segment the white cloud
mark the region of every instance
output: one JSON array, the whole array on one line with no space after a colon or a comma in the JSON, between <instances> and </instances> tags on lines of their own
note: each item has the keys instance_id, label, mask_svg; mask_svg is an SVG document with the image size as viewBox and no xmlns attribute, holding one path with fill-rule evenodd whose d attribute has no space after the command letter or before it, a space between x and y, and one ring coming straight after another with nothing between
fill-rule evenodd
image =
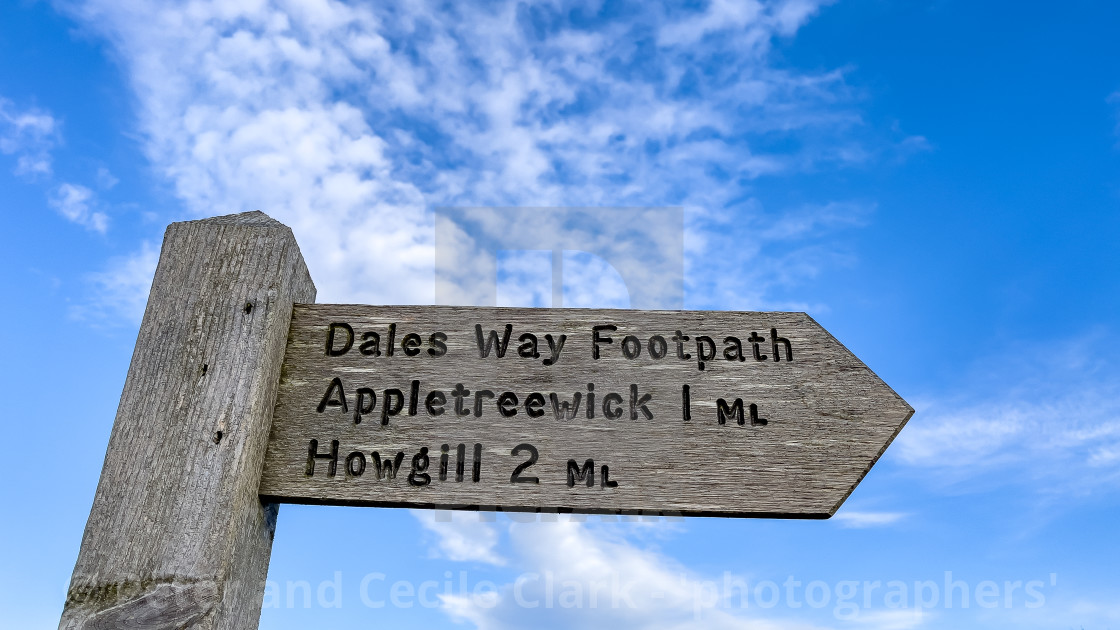
<instances>
[{"instance_id":1,"label":"white cloud","mask_svg":"<svg viewBox=\"0 0 1120 630\"><path fill-rule=\"evenodd\" d=\"M710 0L706 8L698 14L683 19L667 21L658 34L659 43L666 46L694 44L707 36L729 33L736 39L741 52L766 53L772 35L793 35L822 5L829 4L831 0L782 0L775 2L720 0Z\"/></svg>"},{"instance_id":2,"label":"white cloud","mask_svg":"<svg viewBox=\"0 0 1120 630\"><path fill-rule=\"evenodd\" d=\"M819 276L826 269L853 265L854 256L836 236L839 231L864 225L875 210L874 204L848 202L803 206L780 213L766 212L756 203L749 203L728 211L689 214L685 243L688 265L689 290L693 297L690 305L732 310L801 310L819 313L827 310L827 305L784 300L774 297L779 290L796 288Z\"/></svg>"},{"instance_id":3,"label":"white cloud","mask_svg":"<svg viewBox=\"0 0 1120 630\"><path fill-rule=\"evenodd\" d=\"M830 597L824 605L810 604L801 588L806 583L761 579L728 573L713 577L700 575L643 543L634 534L655 533L643 525L656 525L663 530L664 523L591 524L579 518L562 517L553 523L519 518L501 530L508 535L509 567L517 572L493 590L470 595L442 595L443 609L453 620L483 630L510 630L524 628L616 627L655 630L721 629L734 630L809 630L815 628L863 628L879 630L905 630L923 625L931 614L918 608L902 609L862 608L860 596ZM484 531L481 543L489 550L499 529L493 524L481 531L462 527L478 515L470 514L463 521L434 530L461 545L460 539Z\"/></svg>"},{"instance_id":4,"label":"white cloud","mask_svg":"<svg viewBox=\"0 0 1120 630\"><path fill-rule=\"evenodd\" d=\"M563 253L563 305L567 307L590 308L631 308L629 288L617 270L601 257L589 253L572 251ZM636 291L645 290L646 286L634 287Z\"/></svg>"},{"instance_id":5,"label":"white cloud","mask_svg":"<svg viewBox=\"0 0 1120 630\"><path fill-rule=\"evenodd\" d=\"M1071 616L1079 619L1094 618L1099 620L1103 623L1120 623L1120 604L1115 601L1096 601L1083 598L1079 598L1070 608L1069 612Z\"/></svg>"},{"instance_id":6,"label":"white cloud","mask_svg":"<svg viewBox=\"0 0 1120 630\"><path fill-rule=\"evenodd\" d=\"M906 518L909 514L898 512L887 512L859 511L842 509L831 518L837 521L843 526L850 528L863 528L887 526Z\"/></svg>"},{"instance_id":7,"label":"white cloud","mask_svg":"<svg viewBox=\"0 0 1120 630\"><path fill-rule=\"evenodd\" d=\"M108 225L108 217L104 213L90 209L94 196L92 191L84 186L68 183L62 183L48 199L48 203L67 219L92 230L102 233L106 232Z\"/></svg>"},{"instance_id":8,"label":"white cloud","mask_svg":"<svg viewBox=\"0 0 1120 630\"><path fill-rule=\"evenodd\" d=\"M821 6L831 4L833 0L782 0L773 11L773 18L780 33L789 35L797 31L803 23L818 12Z\"/></svg>"},{"instance_id":9,"label":"white cloud","mask_svg":"<svg viewBox=\"0 0 1120 630\"><path fill-rule=\"evenodd\" d=\"M545 307L552 306L553 252L544 250L509 250L499 252L496 262L497 268L497 305L505 307Z\"/></svg>"},{"instance_id":10,"label":"white cloud","mask_svg":"<svg viewBox=\"0 0 1120 630\"><path fill-rule=\"evenodd\" d=\"M1116 490L1120 483L1120 383L1111 357L1102 356L1096 348L1114 345L1103 333L1080 339L1055 341L1045 346L980 359L971 370L983 372L972 380L976 398L944 397L916 403L917 412L891 448L891 456L910 466L938 470L937 479L950 482L985 480L983 484L1026 483L1042 491L1085 493L1100 489Z\"/></svg>"},{"instance_id":11,"label":"white cloud","mask_svg":"<svg viewBox=\"0 0 1120 630\"><path fill-rule=\"evenodd\" d=\"M114 188L119 183L119 179L114 176L107 167L99 167L96 174L97 185L104 190L108 190Z\"/></svg>"},{"instance_id":12,"label":"white cloud","mask_svg":"<svg viewBox=\"0 0 1120 630\"><path fill-rule=\"evenodd\" d=\"M494 277L498 279L497 301L503 305L547 306L552 304L553 251L564 250L561 264L565 306L585 307L681 308L683 263L682 245L683 213L680 208L499 208L439 209L436 214L437 263L440 301L448 302L441 292L449 287L455 290L455 299L467 304L494 304ZM556 249L520 249L527 246Z\"/></svg>"},{"instance_id":13,"label":"white cloud","mask_svg":"<svg viewBox=\"0 0 1120 630\"><path fill-rule=\"evenodd\" d=\"M29 180L49 181L53 171L51 151L60 139L60 122L48 112L33 108L18 111L9 100L0 97L0 153L16 156L15 174ZM48 204L68 220L100 233L105 233L108 227L108 216L104 213L93 209L94 193L87 187L71 183L62 183L46 196ZM111 178L107 170L101 169Z\"/></svg>"},{"instance_id":14,"label":"white cloud","mask_svg":"<svg viewBox=\"0 0 1120 630\"><path fill-rule=\"evenodd\" d=\"M13 173L28 178L51 175L52 170L50 152L57 140L59 123L51 114L34 108L23 110L16 110L10 101L0 97L0 153L16 156L17 162Z\"/></svg>"},{"instance_id":15,"label":"white cloud","mask_svg":"<svg viewBox=\"0 0 1120 630\"><path fill-rule=\"evenodd\" d=\"M439 555L449 560L460 562L480 562L493 565L505 565L505 560L496 553L496 547L499 541L499 533L495 525L483 521L474 513L422 510L413 510L412 514L421 523L424 528L435 535Z\"/></svg>"},{"instance_id":16,"label":"white cloud","mask_svg":"<svg viewBox=\"0 0 1120 630\"><path fill-rule=\"evenodd\" d=\"M443 596L444 610L456 621L469 623L482 630L518 629L528 627L545 628L604 627L658 629L714 628L718 629L793 630L813 628L811 624L787 620L772 621L738 608L738 600L726 606L719 580L705 580L666 557L611 534L608 527L597 528L576 521L513 523L508 530L518 567L524 570L513 582L503 585L488 597ZM739 591L730 591L732 599L739 596ZM540 615L541 609L548 609L548 615Z\"/></svg>"},{"instance_id":17,"label":"white cloud","mask_svg":"<svg viewBox=\"0 0 1120 630\"><path fill-rule=\"evenodd\" d=\"M1043 605L1036 608L1013 608L1003 611L1000 619L1006 627L1027 628L1062 628L1067 627L1080 629L1101 628L1115 628L1120 622L1120 605L1110 584L1105 581L1098 584L1093 584L1074 589L1062 589L1063 592L1047 591ZM1051 585L1058 585L1059 589L1066 576L1062 573L1062 581L1054 577Z\"/></svg>"},{"instance_id":18,"label":"white cloud","mask_svg":"<svg viewBox=\"0 0 1120 630\"><path fill-rule=\"evenodd\" d=\"M97 324L121 322L138 325L142 318L158 261L159 251L148 242L144 242L139 250L131 255L111 260L106 270L90 275L89 280L95 294L92 299L71 309L71 316Z\"/></svg>"},{"instance_id":19,"label":"white cloud","mask_svg":"<svg viewBox=\"0 0 1120 630\"><path fill-rule=\"evenodd\" d=\"M736 2L732 0L712 0L702 13L680 21L671 22L663 26L658 35L659 43L670 46L695 43L709 34L731 30L738 31L749 25L764 31L745 38L759 45L765 45L770 37L765 32L767 16L766 6L755 0Z\"/></svg>"},{"instance_id":20,"label":"white cloud","mask_svg":"<svg viewBox=\"0 0 1120 630\"><path fill-rule=\"evenodd\" d=\"M880 610L860 611L856 618L852 620L851 626L858 628L872 628L876 630L909 630L920 626L928 621L931 614L919 608L912 609Z\"/></svg>"},{"instance_id":21,"label":"white cloud","mask_svg":"<svg viewBox=\"0 0 1120 630\"><path fill-rule=\"evenodd\" d=\"M844 203L833 202L819 206L804 206L787 211L769 220L760 219L756 229L765 240L786 241L802 239L811 236L825 234L838 227L864 225L875 207L869 204Z\"/></svg>"},{"instance_id":22,"label":"white cloud","mask_svg":"<svg viewBox=\"0 0 1120 630\"><path fill-rule=\"evenodd\" d=\"M817 10L819 3L800 0L739 4L718 0L699 10L647 6L588 28L575 25L566 16L595 8L580 2L528 5L512 2L483 6L421 2L354 6L331 0L309 4L285 0L238 3L207 1L160 3L83 0L66 9L111 42L128 67L151 160L171 181L190 213L197 216L261 209L294 228L324 301L425 303L432 299L433 255L431 207L439 205L685 205L693 217L690 229L711 229L710 219L749 196L751 181L770 174L849 161L861 151L836 151L835 144L859 148L850 131L859 121L840 72L806 73L775 67L770 58L770 39L792 35ZM720 279L721 290L764 302L764 289L751 288L753 279L706 264L702 256L695 275ZM789 280L808 278L834 253L826 248L801 251ZM796 150L764 151L752 145L761 135L797 137ZM753 248L748 244L729 264L740 269ZM718 246L741 251L725 238Z\"/></svg>"},{"instance_id":23,"label":"white cloud","mask_svg":"<svg viewBox=\"0 0 1120 630\"><path fill-rule=\"evenodd\" d=\"M911 465L955 470L955 475L977 474L995 468L1025 468L1030 471L1023 481L1033 481L1046 474L1058 460L1068 460L1068 464L1077 467L1077 481L1116 482L1120 459L1116 455L1120 445L1120 404L1115 397L1120 393L1115 386L1099 384L1082 387L1072 391L1022 396L1021 392L996 392L992 401L960 405L933 405L921 410L900 436L896 448L899 459ZM1074 469L1064 468L1056 483L1074 480Z\"/></svg>"}]
</instances>

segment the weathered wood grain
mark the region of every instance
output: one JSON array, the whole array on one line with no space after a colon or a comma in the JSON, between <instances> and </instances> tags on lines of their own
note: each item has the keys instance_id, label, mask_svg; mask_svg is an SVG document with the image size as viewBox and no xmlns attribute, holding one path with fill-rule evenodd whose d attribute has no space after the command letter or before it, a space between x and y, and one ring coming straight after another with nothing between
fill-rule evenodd
<instances>
[{"instance_id":1,"label":"weathered wood grain","mask_svg":"<svg viewBox=\"0 0 1120 630\"><path fill-rule=\"evenodd\" d=\"M69 629L244 629L257 627L277 511L276 506L262 504L257 491L293 302L313 302L316 292L290 229L258 212L169 225L117 415L59 628Z\"/></svg>"},{"instance_id":2,"label":"weathered wood grain","mask_svg":"<svg viewBox=\"0 0 1120 630\"><path fill-rule=\"evenodd\" d=\"M260 491L269 500L326 504L524 510L824 518L833 514L913 413L909 405L805 313L718 312L301 305L295 306ZM474 327L480 323L485 333L513 324L505 358L481 358ZM486 400L479 418L473 413L475 391L515 392L521 405L516 416L502 417L494 400ZM356 336L348 352L335 357L327 353L328 333L331 323L349 324ZM745 423L718 423L717 399L743 399ZM576 418L557 419L548 394L570 401L578 391L584 401ZM575 460L581 470L587 459L594 459L595 484L568 484L568 460ZM402 390L405 411L381 423L386 388ZM518 444L532 444L540 459L521 473L538 483L511 483L515 468L529 458L529 449L511 454ZM405 453L396 479L378 478L373 453L384 460ZM617 326L599 359L592 357L592 326ZM539 338L541 358L518 357L518 336L528 331ZM629 402L631 384L650 397L651 420L641 410L632 418ZM430 484L419 475L409 482L412 461L422 446L428 449ZM609 392L622 394L623 417L608 420L599 406ZM711 336L718 355L699 370L696 337ZM466 415L455 415L450 393L459 383L471 390ZM355 421L359 389L368 388L378 396L372 411ZM744 344L745 361L724 359L725 337L737 336ZM448 396L442 415L428 414L423 403L430 389ZM544 416L528 418L523 403L532 391L544 394ZM544 364L550 353L544 335L568 336L555 366ZM625 359L619 347L627 334L641 338L641 355ZM647 341L655 334L667 339L667 357L652 359ZM364 332L378 332L380 356L360 352ZM458 444L465 444L467 478L456 482L454 470ZM792 362L780 341L780 361L773 361L772 330L791 343ZM672 338L678 330L691 338L684 348L691 360L679 360ZM420 336L419 354L408 357L400 344L410 332ZM479 482L470 480L474 444L482 444ZM407 413L410 382L420 380L416 415ZM443 444L449 447L449 478L439 480L439 460ZM587 383L594 383L596 415L586 418ZM347 398L347 408L322 402L342 402L329 385L337 377ZM428 340L435 331L447 334L445 356ZM682 385L690 388L691 420L683 419ZM337 326L333 350L340 350L349 334ZM317 440L314 472L308 476L310 440ZM753 332L762 338L758 361L748 340ZM339 443L334 476L329 474L331 444ZM386 350L390 324L395 324L393 357ZM618 487L601 486L602 464ZM757 404L759 423L751 423L746 405Z\"/></svg>"}]
</instances>

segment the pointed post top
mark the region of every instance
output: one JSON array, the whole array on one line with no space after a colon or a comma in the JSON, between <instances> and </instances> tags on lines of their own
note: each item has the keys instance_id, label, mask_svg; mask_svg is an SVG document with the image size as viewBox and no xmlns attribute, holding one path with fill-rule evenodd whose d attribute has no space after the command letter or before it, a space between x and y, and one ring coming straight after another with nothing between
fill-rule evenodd
<instances>
[{"instance_id":1,"label":"pointed post top","mask_svg":"<svg viewBox=\"0 0 1120 630\"><path fill-rule=\"evenodd\" d=\"M233 214L223 215L190 221L178 222L179 223L187 223L213 225L235 225L269 227L280 227L285 228L289 227L272 218L264 212L257 210L253 211Z\"/></svg>"}]
</instances>

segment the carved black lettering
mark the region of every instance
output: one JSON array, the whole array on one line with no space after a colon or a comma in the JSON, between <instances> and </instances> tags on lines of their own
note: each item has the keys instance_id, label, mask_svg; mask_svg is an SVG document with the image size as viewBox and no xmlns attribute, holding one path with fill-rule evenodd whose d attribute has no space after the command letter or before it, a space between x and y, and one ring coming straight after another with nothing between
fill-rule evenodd
<instances>
[{"instance_id":1,"label":"carved black lettering","mask_svg":"<svg viewBox=\"0 0 1120 630\"><path fill-rule=\"evenodd\" d=\"M434 332L429 337L429 345L428 354L433 357L437 357L444 356L447 352L447 348L446 344L447 336L444 332Z\"/></svg>"},{"instance_id":2,"label":"carved black lettering","mask_svg":"<svg viewBox=\"0 0 1120 630\"><path fill-rule=\"evenodd\" d=\"M621 406L623 399L622 395L612 392L604 396L602 408L603 414L607 419L617 419L621 417L623 413Z\"/></svg>"},{"instance_id":3,"label":"carved black lettering","mask_svg":"<svg viewBox=\"0 0 1120 630\"><path fill-rule=\"evenodd\" d=\"M472 469L472 482L480 482L482 450L482 446L479 442L474 445L474 455Z\"/></svg>"},{"instance_id":4,"label":"carved black lettering","mask_svg":"<svg viewBox=\"0 0 1120 630\"><path fill-rule=\"evenodd\" d=\"M545 412L542 408L545 406L545 400L544 395L538 392L533 392L527 396L524 405L527 415L532 418L537 418L543 416Z\"/></svg>"},{"instance_id":5,"label":"carved black lettering","mask_svg":"<svg viewBox=\"0 0 1120 630\"><path fill-rule=\"evenodd\" d=\"M401 343L401 348L407 356L415 356L419 354L422 340L419 334L415 333L409 333L404 336Z\"/></svg>"},{"instance_id":6,"label":"carved black lettering","mask_svg":"<svg viewBox=\"0 0 1120 630\"><path fill-rule=\"evenodd\" d=\"M359 477L363 474L366 467L366 459L363 453L358 451L356 451L349 454L345 461L346 472L351 477Z\"/></svg>"},{"instance_id":7,"label":"carved black lettering","mask_svg":"<svg viewBox=\"0 0 1120 630\"><path fill-rule=\"evenodd\" d=\"M539 358L538 345L538 339L533 333L523 333L518 339L521 344L518 349L518 356L525 358Z\"/></svg>"},{"instance_id":8,"label":"carved black lettering","mask_svg":"<svg viewBox=\"0 0 1120 630\"><path fill-rule=\"evenodd\" d=\"M513 472L510 479L510 483L524 483L539 484L539 478L521 476L521 473L537 462L539 455L539 451L532 445L525 442L514 447L511 451L511 455L516 457L523 452L529 453L529 459L523 462L516 467Z\"/></svg>"},{"instance_id":9,"label":"carved black lettering","mask_svg":"<svg viewBox=\"0 0 1120 630\"><path fill-rule=\"evenodd\" d=\"M382 460L379 452L375 451L372 454L375 469L379 480L391 480L395 479L405 456L404 452L398 452L392 460L388 459Z\"/></svg>"},{"instance_id":10,"label":"carved black lettering","mask_svg":"<svg viewBox=\"0 0 1120 630\"><path fill-rule=\"evenodd\" d=\"M315 467L315 460L320 459L329 460L326 474L330 477L335 477L338 458L338 454L339 440L332 440L331 445L331 450L327 453L318 453L318 441L312 438L309 443L308 452L308 456L305 469L305 475L309 477L314 475Z\"/></svg>"},{"instance_id":11,"label":"carved black lettering","mask_svg":"<svg viewBox=\"0 0 1120 630\"><path fill-rule=\"evenodd\" d=\"M652 358L659 360L666 356L668 350L667 343L664 337L660 335L654 335L648 340L647 347L649 353Z\"/></svg>"},{"instance_id":12,"label":"carved black lettering","mask_svg":"<svg viewBox=\"0 0 1120 630\"><path fill-rule=\"evenodd\" d=\"M615 488L618 487L618 482L609 479L609 467L606 465L602 465L600 471L600 485L601 489Z\"/></svg>"},{"instance_id":13,"label":"carved black lettering","mask_svg":"<svg viewBox=\"0 0 1120 630\"><path fill-rule=\"evenodd\" d=\"M729 336L724 338L725 347L723 351L723 355L725 359L733 361L745 361L745 357L743 354L742 341L737 337L733 336Z\"/></svg>"},{"instance_id":14,"label":"carved black lettering","mask_svg":"<svg viewBox=\"0 0 1120 630\"><path fill-rule=\"evenodd\" d=\"M449 444L444 444L440 446L441 453L439 462L439 481L446 481L447 477L449 454Z\"/></svg>"},{"instance_id":15,"label":"carved black lettering","mask_svg":"<svg viewBox=\"0 0 1120 630\"><path fill-rule=\"evenodd\" d=\"M417 415L417 411L420 385L420 380L412 380L410 384L408 415L413 416Z\"/></svg>"},{"instance_id":16,"label":"carved black lettering","mask_svg":"<svg viewBox=\"0 0 1120 630\"><path fill-rule=\"evenodd\" d=\"M388 339L386 345L386 349L387 355L391 357L394 355L395 343L396 323L391 323L393 324L389 324L388 331Z\"/></svg>"},{"instance_id":17,"label":"carved black lettering","mask_svg":"<svg viewBox=\"0 0 1120 630\"><path fill-rule=\"evenodd\" d=\"M639 397L638 385L634 384L630 384L630 391L629 407L631 420L638 420L638 411L640 410L647 420L651 420L654 417L646 405L652 398L652 394L646 394Z\"/></svg>"},{"instance_id":18,"label":"carved black lettering","mask_svg":"<svg viewBox=\"0 0 1120 630\"><path fill-rule=\"evenodd\" d=\"M587 459L584 464L582 471L575 459L569 459L567 463L567 485L570 489L575 486L577 481L584 482L587 487L593 487L594 483L595 469L595 465L593 459Z\"/></svg>"},{"instance_id":19,"label":"carved black lettering","mask_svg":"<svg viewBox=\"0 0 1120 630\"><path fill-rule=\"evenodd\" d=\"M456 476L455 481L458 482L462 482L464 478L464 472L466 456L466 449L465 444L461 443L457 446Z\"/></svg>"},{"instance_id":20,"label":"carved black lettering","mask_svg":"<svg viewBox=\"0 0 1120 630\"><path fill-rule=\"evenodd\" d=\"M354 424L360 424L363 415L370 413L374 410L377 398L375 391L370 388L359 388L356 392L356 403L354 415Z\"/></svg>"},{"instance_id":21,"label":"carved black lettering","mask_svg":"<svg viewBox=\"0 0 1120 630\"><path fill-rule=\"evenodd\" d=\"M631 335L627 335L621 342L621 347L624 357L631 360L637 358L641 352L642 345L639 339L635 336Z\"/></svg>"},{"instance_id":22,"label":"carved black lettering","mask_svg":"<svg viewBox=\"0 0 1120 630\"><path fill-rule=\"evenodd\" d=\"M404 404L404 397L402 391L394 388L384 390L382 400L381 426L388 425L390 417L398 415L402 411Z\"/></svg>"},{"instance_id":23,"label":"carved black lettering","mask_svg":"<svg viewBox=\"0 0 1120 630\"><path fill-rule=\"evenodd\" d=\"M428 414L433 417L438 417L444 413L443 405L446 403L446 395L441 391L437 390L433 390L425 397L425 407Z\"/></svg>"},{"instance_id":24,"label":"carved black lettering","mask_svg":"<svg viewBox=\"0 0 1120 630\"><path fill-rule=\"evenodd\" d=\"M558 361L566 340L566 335L562 334L555 340L551 334L546 334L545 338L550 350L551 356L548 358L543 360L542 363L547 366L556 364Z\"/></svg>"},{"instance_id":25,"label":"carved black lettering","mask_svg":"<svg viewBox=\"0 0 1120 630\"><path fill-rule=\"evenodd\" d=\"M484 399L487 400L494 398L494 392L487 390L478 390L475 392L474 407L474 417L481 417L482 413L482 407Z\"/></svg>"},{"instance_id":26,"label":"carved black lettering","mask_svg":"<svg viewBox=\"0 0 1120 630\"><path fill-rule=\"evenodd\" d=\"M684 352L684 342L687 342L691 338L687 335L684 335L679 329L675 332L676 334L671 339L676 345L676 350L678 358L684 360L691 359L691 354Z\"/></svg>"},{"instance_id":27,"label":"carved black lettering","mask_svg":"<svg viewBox=\"0 0 1120 630\"><path fill-rule=\"evenodd\" d=\"M588 390L586 409L586 415L587 419L594 419L595 415L595 401L594 384L589 382L587 386Z\"/></svg>"},{"instance_id":28,"label":"carved black lettering","mask_svg":"<svg viewBox=\"0 0 1120 630\"><path fill-rule=\"evenodd\" d=\"M492 346L495 350L498 358L503 358L506 351L512 331L512 324L507 324L504 330L504 334L500 342L497 333L498 332L491 330L484 341L482 327L480 324L476 324L475 329L480 358L486 358L489 356Z\"/></svg>"},{"instance_id":29,"label":"carved black lettering","mask_svg":"<svg viewBox=\"0 0 1120 630\"><path fill-rule=\"evenodd\" d=\"M760 336L753 330L747 340L752 343L752 350L753 356L756 361L763 361L767 359L767 355L761 353L759 344L765 340L765 338Z\"/></svg>"},{"instance_id":30,"label":"carved black lettering","mask_svg":"<svg viewBox=\"0 0 1120 630\"><path fill-rule=\"evenodd\" d=\"M737 425L745 425L744 417L743 402L741 398L737 398L730 407L723 398L717 399L717 420L719 425L724 425L728 419L735 418Z\"/></svg>"},{"instance_id":31,"label":"carved black lettering","mask_svg":"<svg viewBox=\"0 0 1120 630\"><path fill-rule=\"evenodd\" d=\"M499 413L502 417L511 417L517 414L518 399L515 393L506 391L502 393L498 398L497 404Z\"/></svg>"},{"instance_id":32,"label":"carved black lettering","mask_svg":"<svg viewBox=\"0 0 1120 630\"><path fill-rule=\"evenodd\" d=\"M371 356L381 356L380 345L380 336L378 333L370 331L363 334L362 337L362 342L359 347L359 351L362 355Z\"/></svg>"},{"instance_id":33,"label":"carved black lettering","mask_svg":"<svg viewBox=\"0 0 1120 630\"><path fill-rule=\"evenodd\" d=\"M714 341L710 336L696 336L697 355L698 369L702 371L705 369L706 362L710 361L716 357L716 351Z\"/></svg>"},{"instance_id":34,"label":"carved black lettering","mask_svg":"<svg viewBox=\"0 0 1120 630\"><path fill-rule=\"evenodd\" d=\"M549 395L556 420L570 420L575 418L578 412L582 394L576 391L570 404L567 400L561 402L556 392Z\"/></svg>"},{"instance_id":35,"label":"carved black lettering","mask_svg":"<svg viewBox=\"0 0 1120 630\"><path fill-rule=\"evenodd\" d=\"M340 407L343 412L347 412L348 408L346 399L341 380L339 377L335 377L330 383L323 397L317 407L317 411L322 413L327 406L335 406Z\"/></svg>"},{"instance_id":36,"label":"carved black lettering","mask_svg":"<svg viewBox=\"0 0 1120 630\"><path fill-rule=\"evenodd\" d=\"M464 387L463 383L458 383L451 392L451 396L455 399L454 407L454 411L457 416L465 416L470 414L470 410L465 408L464 409L463 401L466 396L470 395L471 391Z\"/></svg>"},{"instance_id":37,"label":"carved black lettering","mask_svg":"<svg viewBox=\"0 0 1120 630\"><path fill-rule=\"evenodd\" d=\"M411 470L407 478L409 485L414 486L422 486L429 485L431 481L431 476L426 472L430 463L427 447L421 447L418 453L413 457L412 462Z\"/></svg>"},{"instance_id":38,"label":"carved black lettering","mask_svg":"<svg viewBox=\"0 0 1120 630\"><path fill-rule=\"evenodd\" d=\"M783 344L785 348L787 361L792 361L792 345L788 338L779 337L776 328L771 328L772 353L774 361L776 362L780 361L779 348L779 343Z\"/></svg>"},{"instance_id":39,"label":"carved black lettering","mask_svg":"<svg viewBox=\"0 0 1120 630\"><path fill-rule=\"evenodd\" d=\"M752 426L764 426L768 424L768 419L759 417L757 404L751 403L749 406L749 414Z\"/></svg>"},{"instance_id":40,"label":"carved black lettering","mask_svg":"<svg viewBox=\"0 0 1120 630\"><path fill-rule=\"evenodd\" d=\"M686 384L682 386L682 420L687 422L691 420L691 409L690 386Z\"/></svg>"},{"instance_id":41,"label":"carved black lettering","mask_svg":"<svg viewBox=\"0 0 1120 630\"><path fill-rule=\"evenodd\" d=\"M614 343L613 342L612 338L599 335L600 331L613 331L617 330L617 327L613 325L599 325L592 328L592 340L593 344L592 351L592 358L598 360L600 357L599 343L608 344Z\"/></svg>"},{"instance_id":42,"label":"carved black lettering","mask_svg":"<svg viewBox=\"0 0 1120 630\"><path fill-rule=\"evenodd\" d=\"M329 325L326 346L326 354L329 356L340 356L346 353L352 346L354 339L354 332L352 327L348 323L336 322ZM345 334L345 340L341 348L336 348L336 337L339 330Z\"/></svg>"}]
</instances>

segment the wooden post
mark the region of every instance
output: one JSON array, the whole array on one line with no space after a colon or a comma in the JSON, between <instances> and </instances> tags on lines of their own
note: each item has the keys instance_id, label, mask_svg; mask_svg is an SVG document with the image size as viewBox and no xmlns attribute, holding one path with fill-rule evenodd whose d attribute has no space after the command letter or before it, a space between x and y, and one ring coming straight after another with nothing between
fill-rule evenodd
<instances>
[{"instance_id":1,"label":"wooden post","mask_svg":"<svg viewBox=\"0 0 1120 630\"><path fill-rule=\"evenodd\" d=\"M291 230L259 211L169 225L167 232L59 627L66 629L253 629L258 625L278 506L261 504L258 491L293 303L314 301L316 291Z\"/></svg>"}]
</instances>

